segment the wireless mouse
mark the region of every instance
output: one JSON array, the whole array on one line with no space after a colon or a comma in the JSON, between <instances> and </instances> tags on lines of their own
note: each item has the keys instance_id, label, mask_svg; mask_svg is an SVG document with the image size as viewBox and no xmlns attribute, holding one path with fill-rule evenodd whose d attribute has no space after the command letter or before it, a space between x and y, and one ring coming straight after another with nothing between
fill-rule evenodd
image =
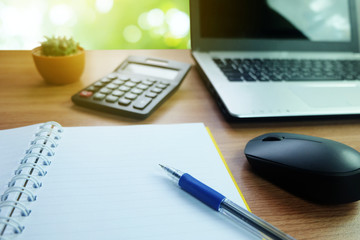
<instances>
[{"instance_id":1,"label":"wireless mouse","mask_svg":"<svg viewBox=\"0 0 360 240\"><path fill-rule=\"evenodd\" d=\"M288 133L269 133L256 137L248 142L244 151L247 158L254 171L265 178L294 194L314 202L332 204L353 202L360 199L360 153L354 149L342 143L327 139L317 137Z\"/></svg>"}]
</instances>

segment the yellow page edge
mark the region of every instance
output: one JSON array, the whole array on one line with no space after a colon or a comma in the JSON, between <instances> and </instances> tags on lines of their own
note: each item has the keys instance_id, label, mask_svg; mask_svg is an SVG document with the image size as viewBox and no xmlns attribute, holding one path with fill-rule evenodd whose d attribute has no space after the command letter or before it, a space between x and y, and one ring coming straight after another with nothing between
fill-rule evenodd
<instances>
[{"instance_id":1,"label":"yellow page edge","mask_svg":"<svg viewBox=\"0 0 360 240\"><path fill-rule=\"evenodd\" d=\"M250 210L249 206L246 201L244 196L241 191L234 177L229 168L227 163L220 150L209 128L207 126L206 129L210 137L211 138L214 145L218 152L231 178L239 193L242 199L243 200L248 211L251 212L251 208Z\"/></svg>"}]
</instances>

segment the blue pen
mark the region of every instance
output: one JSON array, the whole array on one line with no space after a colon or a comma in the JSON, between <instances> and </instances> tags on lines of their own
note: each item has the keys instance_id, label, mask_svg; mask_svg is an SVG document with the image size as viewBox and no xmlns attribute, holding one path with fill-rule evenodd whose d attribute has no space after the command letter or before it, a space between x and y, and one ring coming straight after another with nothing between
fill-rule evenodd
<instances>
[{"instance_id":1,"label":"blue pen","mask_svg":"<svg viewBox=\"0 0 360 240\"><path fill-rule=\"evenodd\" d=\"M201 182L190 175L179 170L161 165L159 164L168 174L174 182L180 186L184 190L213 209L222 213L228 216L241 224L248 230L264 239L294 240L294 238L283 232L250 212L234 203L221 194Z\"/></svg>"}]
</instances>

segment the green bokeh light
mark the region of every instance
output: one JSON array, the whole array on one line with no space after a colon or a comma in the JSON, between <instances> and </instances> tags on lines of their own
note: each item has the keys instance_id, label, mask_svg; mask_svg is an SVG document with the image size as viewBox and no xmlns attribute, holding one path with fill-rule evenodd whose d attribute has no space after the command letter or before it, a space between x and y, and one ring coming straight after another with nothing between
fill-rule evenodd
<instances>
[{"instance_id":1,"label":"green bokeh light","mask_svg":"<svg viewBox=\"0 0 360 240\"><path fill-rule=\"evenodd\" d=\"M188 1L183 0L75 0L5 0L0 0L0 49L31 49L38 46L44 35L51 36L71 36L78 41L86 49L136 49L189 48L190 44L189 11Z\"/></svg>"}]
</instances>

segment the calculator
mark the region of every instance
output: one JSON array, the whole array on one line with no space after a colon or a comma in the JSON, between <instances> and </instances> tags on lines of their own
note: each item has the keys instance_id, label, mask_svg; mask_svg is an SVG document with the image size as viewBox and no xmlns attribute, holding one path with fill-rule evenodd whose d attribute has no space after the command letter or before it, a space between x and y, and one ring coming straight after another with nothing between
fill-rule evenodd
<instances>
[{"instance_id":1,"label":"calculator","mask_svg":"<svg viewBox=\"0 0 360 240\"><path fill-rule=\"evenodd\" d=\"M190 68L191 64L176 61L150 57L140 56L130 56L112 72L72 96L72 101L76 104L85 107L133 118L143 119L147 117L171 95L180 85Z\"/></svg>"}]
</instances>

